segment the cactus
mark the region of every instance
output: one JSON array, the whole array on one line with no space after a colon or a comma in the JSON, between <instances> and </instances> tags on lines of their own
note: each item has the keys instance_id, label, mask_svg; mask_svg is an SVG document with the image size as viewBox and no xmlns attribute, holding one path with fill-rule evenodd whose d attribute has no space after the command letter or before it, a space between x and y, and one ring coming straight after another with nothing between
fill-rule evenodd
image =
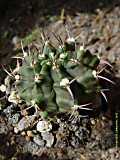
<instances>
[{"instance_id":1,"label":"cactus","mask_svg":"<svg viewBox=\"0 0 120 160\"><path fill-rule=\"evenodd\" d=\"M97 76L97 68L100 62L100 60L96 55L92 55L90 51L80 47L76 50L75 44L75 40L72 38L68 38L64 43L57 47L54 47L50 41L46 41L43 46L42 53L26 53L22 47L23 51L22 64L18 68L17 76L18 74L19 76L15 82L15 86L19 97L24 100L30 105L37 106L38 112L40 116L45 117L49 116L53 116L59 113L63 113L72 111L76 107L74 106L79 106L90 103L95 108L101 106L101 97L99 93L102 89L101 85L99 84L99 80Z\"/></svg>"}]
</instances>

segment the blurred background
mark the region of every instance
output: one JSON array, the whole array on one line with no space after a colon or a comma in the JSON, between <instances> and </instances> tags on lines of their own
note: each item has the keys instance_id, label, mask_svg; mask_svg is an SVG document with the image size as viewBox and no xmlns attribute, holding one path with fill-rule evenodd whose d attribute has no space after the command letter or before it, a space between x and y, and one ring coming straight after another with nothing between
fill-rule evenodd
<instances>
[{"instance_id":1,"label":"blurred background","mask_svg":"<svg viewBox=\"0 0 120 160\"><path fill-rule=\"evenodd\" d=\"M15 0L9 1L11 0L1 0L0 3L0 60L2 64L8 64L11 60L11 55L13 55L19 52L20 48L20 40L23 39L23 44L24 43L28 43L24 41L26 38L28 42L29 43L36 40L40 41L40 35L41 29L45 30L46 29L50 34L51 30L52 30L59 33L64 32L64 36L65 35L65 31L60 27L64 28L64 25L61 25L67 21L67 23L71 24L72 28L75 28L79 30L81 26L83 27L85 26L90 27L91 25L91 21L95 19L101 10L102 10L109 7L117 2L118 1L106 0L83 0L85 1L79 0L59 0L61 1L53 0L20 0L22 1ZM28 44L24 44L24 48L26 45ZM85 23L85 19L87 20Z\"/></svg>"}]
</instances>

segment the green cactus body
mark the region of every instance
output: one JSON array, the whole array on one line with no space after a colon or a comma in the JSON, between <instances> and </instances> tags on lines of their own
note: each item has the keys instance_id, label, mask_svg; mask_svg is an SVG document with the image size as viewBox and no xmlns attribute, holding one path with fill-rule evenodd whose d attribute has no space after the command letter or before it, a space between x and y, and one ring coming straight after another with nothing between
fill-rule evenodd
<instances>
[{"instance_id":1,"label":"green cactus body","mask_svg":"<svg viewBox=\"0 0 120 160\"><path fill-rule=\"evenodd\" d=\"M52 84L52 79L51 79L49 74L50 68L50 66L46 64L45 63L42 67L40 74L43 75L44 79L44 80L41 85L41 87L43 95L43 100L45 104L44 109L45 110L49 113L53 114L54 112L56 113L58 108L55 102L54 101L55 95Z\"/></svg>"},{"instance_id":2,"label":"green cactus body","mask_svg":"<svg viewBox=\"0 0 120 160\"><path fill-rule=\"evenodd\" d=\"M20 80L16 83L16 86L18 90L18 95L22 98L29 102L33 100L37 103L40 103L40 101L43 95L42 96L41 87L39 85L34 82L34 75L33 68L31 66L27 66L23 65L20 69L19 71L21 75L21 76Z\"/></svg>"},{"instance_id":3,"label":"green cactus body","mask_svg":"<svg viewBox=\"0 0 120 160\"><path fill-rule=\"evenodd\" d=\"M74 106L74 101L72 99L70 94L67 89L63 87L64 88L60 88L60 84L61 80L65 78L70 78L68 77L62 72L61 71L60 69L56 68L52 68L51 73L52 78L54 82L53 84L54 90L56 94L56 102L59 107L59 112L65 112L69 110L70 106Z\"/></svg>"},{"instance_id":4,"label":"green cactus body","mask_svg":"<svg viewBox=\"0 0 120 160\"><path fill-rule=\"evenodd\" d=\"M99 64L99 59L97 56L93 55L88 51L78 49L77 53L75 50L75 44L74 39L69 39L60 46L55 48L51 43L47 41L43 47L43 51L41 55L36 53L33 55L29 55L24 58L22 65L19 69L20 79L15 83L19 96L23 99L28 102L34 101L40 108L39 114L43 117L51 116L55 115L59 113L70 112L71 108L76 104L79 105L88 103L92 103L96 107L101 105L101 97L96 93L102 88L100 85L98 80L93 73L95 70L95 73Z\"/></svg>"},{"instance_id":5,"label":"green cactus body","mask_svg":"<svg viewBox=\"0 0 120 160\"><path fill-rule=\"evenodd\" d=\"M94 76L93 74L93 70L88 68L80 63L78 63L69 62L63 66L65 67L67 72L74 78L76 78L78 76L77 80L76 80L79 84L83 85L84 89L85 87L85 92L91 92L98 91L96 90L100 88L100 86L98 84L97 80Z\"/></svg>"},{"instance_id":6,"label":"green cactus body","mask_svg":"<svg viewBox=\"0 0 120 160\"><path fill-rule=\"evenodd\" d=\"M46 41L46 42L43 49L43 54L48 57L49 57L49 54L52 53L56 53L56 50L54 46L48 41Z\"/></svg>"},{"instance_id":7,"label":"green cactus body","mask_svg":"<svg viewBox=\"0 0 120 160\"><path fill-rule=\"evenodd\" d=\"M58 87L54 88L56 95L56 102L59 107L59 112L66 112L70 110L71 109L69 108L74 106L74 102L71 97L70 93L68 92L66 88L56 88ZM55 86L59 84L57 83L55 83Z\"/></svg>"},{"instance_id":8,"label":"green cactus body","mask_svg":"<svg viewBox=\"0 0 120 160\"><path fill-rule=\"evenodd\" d=\"M58 47L57 50L57 54L59 55L66 52L66 48L64 44L64 46L62 45Z\"/></svg>"},{"instance_id":9,"label":"green cactus body","mask_svg":"<svg viewBox=\"0 0 120 160\"><path fill-rule=\"evenodd\" d=\"M100 61L99 59L96 55L92 55L88 49L87 51L78 49L77 54L77 58L82 64L87 66L93 69L97 69L96 68L98 65Z\"/></svg>"}]
</instances>

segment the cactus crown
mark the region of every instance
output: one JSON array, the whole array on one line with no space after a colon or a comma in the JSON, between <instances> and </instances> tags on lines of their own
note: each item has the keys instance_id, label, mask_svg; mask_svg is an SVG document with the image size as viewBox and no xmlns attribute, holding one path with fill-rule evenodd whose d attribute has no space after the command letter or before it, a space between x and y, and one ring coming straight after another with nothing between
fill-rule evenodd
<instances>
[{"instance_id":1,"label":"cactus crown","mask_svg":"<svg viewBox=\"0 0 120 160\"><path fill-rule=\"evenodd\" d=\"M68 38L64 43L57 47L54 47L50 41L45 41L41 54L35 53L30 53L28 54L23 50L22 66L19 66L18 72L19 76L17 76L15 84L19 97L32 105L36 106L40 109L39 114L44 117L47 116L52 116L59 113L69 112L75 105L79 106L88 103L92 103L95 107L99 105L100 97L97 93L101 88L98 79L96 75L98 66L100 61L96 55L92 55L89 50L86 50L82 47L80 47L76 50L74 38Z\"/></svg>"}]
</instances>

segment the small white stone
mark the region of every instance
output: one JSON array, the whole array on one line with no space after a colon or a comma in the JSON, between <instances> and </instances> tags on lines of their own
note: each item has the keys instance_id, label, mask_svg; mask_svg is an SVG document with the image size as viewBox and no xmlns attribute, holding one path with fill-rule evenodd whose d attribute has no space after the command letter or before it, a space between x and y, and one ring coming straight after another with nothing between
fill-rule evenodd
<instances>
[{"instance_id":1,"label":"small white stone","mask_svg":"<svg viewBox=\"0 0 120 160\"><path fill-rule=\"evenodd\" d=\"M52 126L50 122L46 121L40 121L38 122L36 128L37 126L37 131L42 132L47 132L51 130L52 128Z\"/></svg>"},{"instance_id":2,"label":"small white stone","mask_svg":"<svg viewBox=\"0 0 120 160\"><path fill-rule=\"evenodd\" d=\"M2 84L0 87L0 91L3 92L7 91L6 90L6 86Z\"/></svg>"},{"instance_id":3,"label":"small white stone","mask_svg":"<svg viewBox=\"0 0 120 160\"><path fill-rule=\"evenodd\" d=\"M34 115L32 116L23 117L17 124L14 129L14 132L17 133L20 131L20 132L27 129L31 126L31 123L32 125L35 119L35 116Z\"/></svg>"},{"instance_id":4,"label":"small white stone","mask_svg":"<svg viewBox=\"0 0 120 160\"><path fill-rule=\"evenodd\" d=\"M16 135L19 131L17 127L14 128L14 133L16 133Z\"/></svg>"},{"instance_id":5,"label":"small white stone","mask_svg":"<svg viewBox=\"0 0 120 160\"><path fill-rule=\"evenodd\" d=\"M61 86L65 86L69 84L69 79L65 78L61 80L60 85Z\"/></svg>"},{"instance_id":6,"label":"small white stone","mask_svg":"<svg viewBox=\"0 0 120 160\"><path fill-rule=\"evenodd\" d=\"M18 104L18 100L14 99L16 98L10 95L8 98L8 101L13 103Z\"/></svg>"}]
</instances>

